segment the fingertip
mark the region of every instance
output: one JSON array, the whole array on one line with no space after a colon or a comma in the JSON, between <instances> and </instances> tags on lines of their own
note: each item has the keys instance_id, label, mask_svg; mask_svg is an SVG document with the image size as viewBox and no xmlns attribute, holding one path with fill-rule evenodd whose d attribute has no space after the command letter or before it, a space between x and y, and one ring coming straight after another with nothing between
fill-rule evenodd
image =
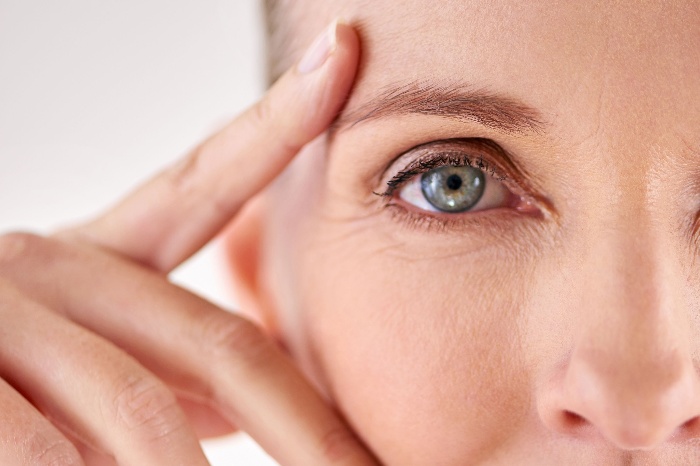
<instances>
[{"instance_id":1,"label":"fingertip","mask_svg":"<svg viewBox=\"0 0 700 466\"><path fill-rule=\"evenodd\" d=\"M303 139L308 141L327 129L331 123L342 109L353 86L355 80L360 57L360 38L355 28L342 20L335 20L330 27L334 32L334 41L333 50L318 71L314 73L308 85L307 102L307 111L302 125L305 129Z\"/></svg>"},{"instance_id":2,"label":"fingertip","mask_svg":"<svg viewBox=\"0 0 700 466\"><path fill-rule=\"evenodd\" d=\"M311 74L321 69L328 61L332 60L344 62L349 58L350 60L355 59L359 51L359 40L356 32L354 28L342 19L336 18L313 40L297 63L295 70L297 73L302 75Z\"/></svg>"},{"instance_id":3,"label":"fingertip","mask_svg":"<svg viewBox=\"0 0 700 466\"><path fill-rule=\"evenodd\" d=\"M337 47L335 55L346 61L351 65L353 70L356 68L359 59L360 45L360 39L357 30L343 19L339 19L335 21Z\"/></svg>"},{"instance_id":4,"label":"fingertip","mask_svg":"<svg viewBox=\"0 0 700 466\"><path fill-rule=\"evenodd\" d=\"M336 73L338 81L338 88L345 95L349 92L355 79L360 57L360 39L357 30L352 26L339 19L336 24L336 30L337 44L335 52L332 57L335 63L329 63L329 67L338 66Z\"/></svg>"},{"instance_id":5,"label":"fingertip","mask_svg":"<svg viewBox=\"0 0 700 466\"><path fill-rule=\"evenodd\" d=\"M251 119L258 127L273 131L279 141L283 141L288 152L295 153L302 147L328 128L344 105L355 78L360 54L360 40L354 28L341 20L335 20L319 34L303 54L301 59L280 78L260 101L254 105Z\"/></svg>"}]
</instances>

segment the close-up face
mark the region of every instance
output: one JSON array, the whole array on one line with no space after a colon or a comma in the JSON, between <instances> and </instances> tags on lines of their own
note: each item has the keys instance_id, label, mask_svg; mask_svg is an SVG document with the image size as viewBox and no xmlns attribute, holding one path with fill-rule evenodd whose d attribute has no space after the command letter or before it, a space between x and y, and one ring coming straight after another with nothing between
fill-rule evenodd
<instances>
[{"instance_id":1,"label":"close-up face","mask_svg":"<svg viewBox=\"0 0 700 466\"><path fill-rule=\"evenodd\" d=\"M330 131L313 141L256 206L260 257L253 269L250 289L241 291L244 303L252 303L264 321L382 463L391 465L544 464L668 465L700 463L700 376L697 368L700 346L700 277L697 229L700 193L700 4L691 2L558 2L382 0L280 2L274 22L291 47L278 53L294 60L323 25L338 17L358 28L363 48L360 70L345 108Z\"/></svg>"}]
</instances>

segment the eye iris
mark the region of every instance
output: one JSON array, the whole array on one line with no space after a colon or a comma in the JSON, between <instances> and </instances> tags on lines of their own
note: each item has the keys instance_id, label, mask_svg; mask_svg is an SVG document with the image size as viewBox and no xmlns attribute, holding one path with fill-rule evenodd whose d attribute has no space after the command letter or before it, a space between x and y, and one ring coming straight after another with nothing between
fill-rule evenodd
<instances>
[{"instance_id":1,"label":"eye iris","mask_svg":"<svg viewBox=\"0 0 700 466\"><path fill-rule=\"evenodd\" d=\"M468 166L446 166L423 173L421 180L421 186L423 194L430 204L437 209L446 212L461 212L469 209L477 203L483 194L485 186L485 177L482 171Z\"/></svg>"}]
</instances>

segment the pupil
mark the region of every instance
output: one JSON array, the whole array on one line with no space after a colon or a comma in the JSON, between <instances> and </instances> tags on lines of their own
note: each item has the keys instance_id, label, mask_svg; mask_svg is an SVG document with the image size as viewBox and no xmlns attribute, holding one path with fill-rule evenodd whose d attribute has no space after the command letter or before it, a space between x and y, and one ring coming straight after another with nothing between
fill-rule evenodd
<instances>
[{"instance_id":1,"label":"pupil","mask_svg":"<svg viewBox=\"0 0 700 466\"><path fill-rule=\"evenodd\" d=\"M446 181L447 187L451 190L457 190L462 186L463 182L460 176L455 174L453 174L448 177Z\"/></svg>"}]
</instances>

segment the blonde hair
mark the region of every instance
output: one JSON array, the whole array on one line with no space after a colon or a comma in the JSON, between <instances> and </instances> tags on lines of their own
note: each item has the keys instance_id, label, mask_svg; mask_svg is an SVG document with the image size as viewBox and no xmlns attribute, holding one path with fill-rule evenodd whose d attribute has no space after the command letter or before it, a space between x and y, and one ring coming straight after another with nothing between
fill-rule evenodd
<instances>
[{"instance_id":1,"label":"blonde hair","mask_svg":"<svg viewBox=\"0 0 700 466\"><path fill-rule=\"evenodd\" d=\"M324 18L331 18L330 11L335 4L330 0L317 1L313 4L308 0L263 0L267 38L266 64L268 84L274 83L299 57L302 51L313 39L323 26Z\"/></svg>"},{"instance_id":2,"label":"blonde hair","mask_svg":"<svg viewBox=\"0 0 700 466\"><path fill-rule=\"evenodd\" d=\"M293 13L295 2L286 0L263 0L265 15L265 25L267 34L266 53L266 67L268 84L271 84L278 79L285 70L290 67L293 61L292 57L294 35L289 25L294 23L293 19L290 17Z\"/></svg>"}]
</instances>

